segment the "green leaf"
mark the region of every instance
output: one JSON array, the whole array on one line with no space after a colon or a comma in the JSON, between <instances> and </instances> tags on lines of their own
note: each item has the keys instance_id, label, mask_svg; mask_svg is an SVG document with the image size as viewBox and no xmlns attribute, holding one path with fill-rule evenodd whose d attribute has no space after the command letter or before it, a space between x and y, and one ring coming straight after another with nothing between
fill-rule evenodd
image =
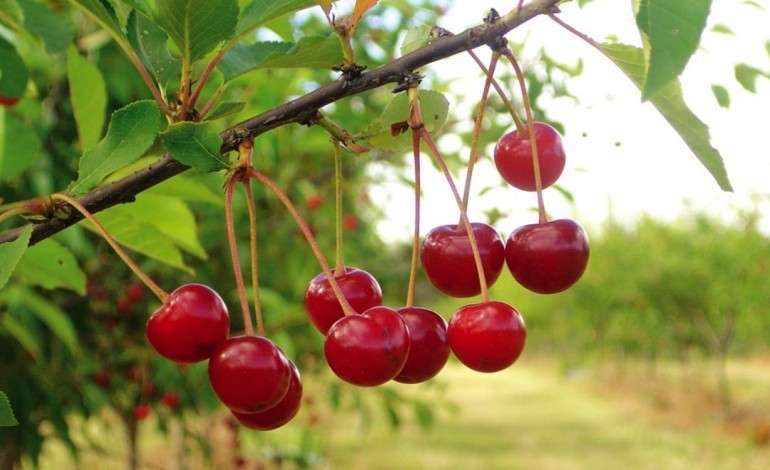
<instances>
[{"instance_id":1,"label":"green leaf","mask_svg":"<svg viewBox=\"0 0 770 470\"><path fill-rule=\"evenodd\" d=\"M737 64L734 69L735 78L743 88L752 93L756 93L756 81L758 77L763 76L770 79L770 74L764 72L756 68L746 64Z\"/></svg>"},{"instance_id":2,"label":"green leaf","mask_svg":"<svg viewBox=\"0 0 770 470\"><path fill-rule=\"evenodd\" d=\"M107 0L69 0L84 11L94 21L103 29L107 31L123 50L128 51L130 47L117 18L112 4Z\"/></svg>"},{"instance_id":3,"label":"green leaf","mask_svg":"<svg viewBox=\"0 0 770 470\"><path fill-rule=\"evenodd\" d=\"M32 312L42 323L46 325L63 344L74 353L79 352L79 345L75 328L72 322L65 312L54 303L29 289L22 288L18 290L18 299L21 304Z\"/></svg>"},{"instance_id":4,"label":"green leaf","mask_svg":"<svg viewBox=\"0 0 770 470\"><path fill-rule=\"evenodd\" d=\"M0 0L0 23L6 26L12 30L18 30L22 29L23 16L23 12L17 1L18 0Z\"/></svg>"},{"instance_id":5,"label":"green leaf","mask_svg":"<svg viewBox=\"0 0 770 470\"><path fill-rule=\"evenodd\" d=\"M732 36L736 36L733 30L726 25L722 24L715 24L711 29L713 32Z\"/></svg>"},{"instance_id":6,"label":"green leaf","mask_svg":"<svg viewBox=\"0 0 770 470\"><path fill-rule=\"evenodd\" d=\"M85 150L90 148L98 142L101 136L105 118L107 99L105 83L101 73L96 65L80 55L74 46L70 46L67 50L67 72L69 84L70 99L72 103L74 115L80 139L81 149Z\"/></svg>"},{"instance_id":7,"label":"green leaf","mask_svg":"<svg viewBox=\"0 0 770 470\"><path fill-rule=\"evenodd\" d=\"M732 191L723 160L719 152L711 146L709 128L693 114L684 101L681 86L678 80L674 80L667 85L649 101L651 102L678 133L700 161L712 175L723 190ZM597 44L606 55L632 80L641 91L645 75L644 53L640 48L621 44Z\"/></svg>"},{"instance_id":8,"label":"green leaf","mask_svg":"<svg viewBox=\"0 0 770 470\"><path fill-rule=\"evenodd\" d=\"M730 96L728 90L724 86L713 84L711 87L712 91L717 102L721 107L726 108L730 108Z\"/></svg>"},{"instance_id":9,"label":"green leaf","mask_svg":"<svg viewBox=\"0 0 770 470\"><path fill-rule=\"evenodd\" d=\"M46 2L38 2L31 0L21 0L19 3L23 11L24 23L24 29L32 34L41 37L48 53L55 54L63 52L72 41L74 37L74 27L70 21L66 21L62 16L56 14Z\"/></svg>"},{"instance_id":10,"label":"green leaf","mask_svg":"<svg viewBox=\"0 0 770 470\"><path fill-rule=\"evenodd\" d=\"M7 332L11 336L17 341L18 341L30 356L35 360L41 356L40 342L37 336L31 331L23 325L15 318L11 315L4 315L0 317L0 324Z\"/></svg>"},{"instance_id":11,"label":"green leaf","mask_svg":"<svg viewBox=\"0 0 770 470\"><path fill-rule=\"evenodd\" d=\"M297 43L285 42L259 42L252 44L239 44L228 51L218 65L224 76L226 82L238 76L259 68L297 68L304 67L329 68L342 62L343 57L339 41L333 34L329 36L310 36L301 38Z\"/></svg>"},{"instance_id":12,"label":"green leaf","mask_svg":"<svg viewBox=\"0 0 770 470\"><path fill-rule=\"evenodd\" d=\"M180 122L169 126L168 130L161 134L162 142L171 154L173 158L186 165L208 172L225 169L229 166L227 160L219 153L222 142L221 136L207 123Z\"/></svg>"},{"instance_id":13,"label":"green leaf","mask_svg":"<svg viewBox=\"0 0 770 470\"><path fill-rule=\"evenodd\" d=\"M285 0L281 1L269 0L254 0L244 7L239 15L236 29L235 36L239 38L251 31L280 16L313 6L315 2L311 0Z\"/></svg>"},{"instance_id":14,"label":"green leaf","mask_svg":"<svg viewBox=\"0 0 770 470\"><path fill-rule=\"evenodd\" d=\"M705 28L712 0L641 0L636 19L639 30L646 35L645 50L649 59L642 87L642 98L647 101L669 83L681 74L693 53L697 50L702 32Z\"/></svg>"},{"instance_id":15,"label":"green leaf","mask_svg":"<svg viewBox=\"0 0 770 470\"><path fill-rule=\"evenodd\" d=\"M132 103L118 110L113 114L105 137L96 145L84 153L79 162L79 178L68 189L69 194L75 196L81 195L98 185L108 175L132 163L142 156L150 147L154 141L160 126L160 111L154 101L146 100Z\"/></svg>"},{"instance_id":16,"label":"green leaf","mask_svg":"<svg viewBox=\"0 0 770 470\"><path fill-rule=\"evenodd\" d=\"M153 21L143 14L132 11L128 17L127 28L127 36L130 43L145 66L155 77L157 82L165 89L170 85L179 81L181 74L181 61L172 55L168 48L168 35Z\"/></svg>"},{"instance_id":17,"label":"green leaf","mask_svg":"<svg viewBox=\"0 0 770 470\"><path fill-rule=\"evenodd\" d=\"M202 183L198 177L194 178L183 174L170 179L154 187L149 191L155 194L169 196L180 198L186 201L201 202L218 205L224 205L222 194L212 191L209 187Z\"/></svg>"},{"instance_id":18,"label":"green leaf","mask_svg":"<svg viewBox=\"0 0 770 470\"><path fill-rule=\"evenodd\" d=\"M9 401L6 394L2 391L0 391L0 427L16 426L18 423L14 415Z\"/></svg>"},{"instance_id":19,"label":"green leaf","mask_svg":"<svg viewBox=\"0 0 770 470\"><path fill-rule=\"evenodd\" d=\"M156 22L166 32L188 61L193 62L201 58L214 49L217 45L233 36L238 19L238 0L158 0L156 4Z\"/></svg>"},{"instance_id":20,"label":"green leaf","mask_svg":"<svg viewBox=\"0 0 770 470\"><path fill-rule=\"evenodd\" d=\"M19 262L16 272L26 283L40 286L46 289L54 289L61 288L73 291L81 295L85 294L86 277L79 267L76 258L69 250L54 239L50 238L28 248Z\"/></svg>"},{"instance_id":21,"label":"green leaf","mask_svg":"<svg viewBox=\"0 0 770 470\"><path fill-rule=\"evenodd\" d=\"M13 45L0 36L0 96L8 98L18 98L22 96L27 89L28 73L25 64Z\"/></svg>"},{"instance_id":22,"label":"green leaf","mask_svg":"<svg viewBox=\"0 0 770 470\"><path fill-rule=\"evenodd\" d=\"M217 105L210 113L206 115L205 120L207 121L211 121L225 117L239 112L245 108L246 104L245 102L222 102L217 104Z\"/></svg>"},{"instance_id":23,"label":"green leaf","mask_svg":"<svg viewBox=\"0 0 770 470\"><path fill-rule=\"evenodd\" d=\"M360 135L355 137L365 139L367 143L376 147L394 151L398 151L412 148L412 138L411 131L404 132L397 136L391 135L391 125L406 120L409 114L409 108L408 97L406 93L400 93L394 97L386 107L381 117ZM420 108L422 117L426 130L432 134L438 132L446 120L448 113L449 103L445 96L437 91L429 90L420 90Z\"/></svg>"},{"instance_id":24,"label":"green leaf","mask_svg":"<svg viewBox=\"0 0 770 470\"><path fill-rule=\"evenodd\" d=\"M34 126L24 122L16 115L6 111L6 107L0 107L0 179L5 180L16 177L33 165L40 155L41 141Z\"/></svg>"},{"instance_id":25,"label":"green leaf","mask_svg":"<svg viewBox=\"0 0 770 470\"><path fill-rule=\"evenodd\" d=\"M0 244L0 290L4 287L27 248L31 234L32 229L32 225L26 225L21 231L16 240Z\"/></svg>"},{"instance_id":26,"label":"green leaf","mask_svg":"<svg viewBox=\"0 0 770 470\"><path fill-rule=\"evenodd\" d=\"M430 40L431 36L432 27L426 25L422 25L417 27L409 29L402 43L400 50L402 56L426 46Z\"/></svg>"}]
</instances>

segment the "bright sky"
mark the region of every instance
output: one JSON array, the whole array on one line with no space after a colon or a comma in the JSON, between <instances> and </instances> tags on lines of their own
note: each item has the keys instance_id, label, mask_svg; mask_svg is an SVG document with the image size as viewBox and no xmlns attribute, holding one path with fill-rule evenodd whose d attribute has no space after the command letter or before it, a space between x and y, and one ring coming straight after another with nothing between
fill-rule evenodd
<instances>
[{"instance_id":1,"label":"bright sky","mask_svg":"<svg viewBox=\"0 0 770 470\"><path fill-rule=\"evenodd\" d=\"M709 27L721 22L736 33L732 36L706 31L700 49L690 62L682 79L687 105L711 128L712 144L723 156L735 193L724 193L679 137L652 105L641 103L639 92L628 79L606 58L546 18L538 18L509 35L513 41L527 38L527 49L520 62L535 61L542 46L550 56L571 65L581 56L585 65L583 75L566 83L570 92L580 98L579 104L569 99L547 99L542 102L550 116L565 124L564 142L568 164L559 182L576 197L572 206L553 188L545 192L546 207L552 218L572 217L589 229L600 226L610 215L620 221L634 221L642 212L670 220L692 208L704 210L729 220L737 209L751 207L752 197L762 195L763 228L770 233L770 80L758 78L756 95L744 91L733 77L733 65L743 62L770 71L770 55L765 49L765 42L770 40L770 4L765 12L734 0L713 0ZM597 40L613 36L626 43L639 44L629 1L595 0L582 10L569 2L562 7L561 19ZM510 215L496 225L504 237L516 226L537 221L531 209L536 203L534 194L510 188L492 191L471 201L471 219L482 220L481 212L493 206ZM459 214L443 177L425 175L422 233L439 224L455 223ZM439 25L455 32L476 24L492 6L501 11L515 3L511 0L477 0L473 2L456 1ZM478 101L484 81L467 57L458 56L431 70L459 77L452 89L467 98L469 105ZM386 183L372 189L373 202L411 208L412 192L406 187ZM389 237L408 241L412 229L411 218L400 208L380 227ZM490 150L473 177L476 190L499 178L493 164ZM730 91L731 108L720 109L711 92L711 84L721 84ZM444 144L453 145L451 137Z\"/></svg>"}]
</instances>

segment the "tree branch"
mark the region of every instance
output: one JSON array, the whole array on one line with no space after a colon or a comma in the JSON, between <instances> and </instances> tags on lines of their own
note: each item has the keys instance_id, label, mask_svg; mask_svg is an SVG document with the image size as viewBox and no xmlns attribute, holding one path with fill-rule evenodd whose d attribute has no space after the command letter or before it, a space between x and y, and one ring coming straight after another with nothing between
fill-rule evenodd
<instances>
[{"instance_id":1,"label":"tree branch","mask_svg":"<svg viewBox=\"0 0 770 470\"><path fill-rule=\"evenodd\" d=\"M237 149L239 143L246 138L253 138L270 130L292 123L303 123L325 106L347 97L378 88L386 84L397 83L407 74L419 68L468 50L490 44L522 24L540 15L549 13L563 0L533 0L520 9L516 9L498 18L455 35L443 36L426 46L349 81L343 77L312 92L224 130L221 134L223 141L221 152L225 153ZM186 166L166 155L157 162L122 179L95 190L82 197L79 202L93 214L118 204L132 202L138 194L187 170ZM80 221L82 217L76 211L67 219L53 219L36 225L31 236L30 245L37 243ZM20 229L12 229L0 234L0 243L16 240Z\"/></svg>"}]
</instances>

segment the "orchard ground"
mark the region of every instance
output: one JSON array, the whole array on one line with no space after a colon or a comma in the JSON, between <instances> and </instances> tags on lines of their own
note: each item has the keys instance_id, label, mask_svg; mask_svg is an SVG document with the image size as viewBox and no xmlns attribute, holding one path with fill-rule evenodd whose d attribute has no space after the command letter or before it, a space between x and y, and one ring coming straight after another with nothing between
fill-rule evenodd
<instances>
[{"instance_id":1,"label":"orchard ground","mask_svg":"<svg viewBox=\"0 0 770 470\"><path fill-rule=\"evenodd\" d=\"M770 356L731 362L729 366L735 401L729 413L723 413L710 380L708 364L691 362L688 366L659 364L655 369L631 361L622 367L597 363L586 368L566 369L554 360L525 353L518 364L499 374L479 374L452 361L432 386L396 386L404 392L437 397L437 420L429 431L422 430L409 416L398 430L390 430L381 407L372 414L370 426L365 432L360 426L360 416L350 412L320 411L316 425L323 450L313 468L329 469L358 468L389 469L596 469L616 467L620 463L631 469L765 469L770 461L770 401L768 397ZM307 422L309 412L305 406L295 422L283 429L263 434L244 431L242 451L250 463L244 468L255 468L254 459L266 460L266 448L288 452L300 440L300 423ZM88 425L91 436L97 436L105 453L86 452L80 463L82 468L123 468L120 428L107 416ZM156 431L153 417L140 425L140 468L178 468L171 460L170 444ZM212 427L213 459L226 467L232 454L227 427L216 418L201 425ZM40 468L76 468L64 447L47 441ZM207 468L196 459L188 457L188 468ZM305 388L313 390L312 378Z\"/></svg>"}]
</instances>

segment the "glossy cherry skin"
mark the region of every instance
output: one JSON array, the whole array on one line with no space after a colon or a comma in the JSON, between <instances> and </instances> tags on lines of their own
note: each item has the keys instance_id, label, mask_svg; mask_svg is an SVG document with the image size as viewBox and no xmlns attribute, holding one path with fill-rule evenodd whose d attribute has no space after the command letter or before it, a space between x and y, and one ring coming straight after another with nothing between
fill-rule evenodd
<instances>
[{"instance_id":1,"label":"glossy cherry skin","mask_svg":"<svg viewBox=\"0 0 770 470\"><path fill-rule=\"evenodd\" d=\"M291 369L290 362L279 347L267 338L256 336L237 336L229 339L218 347L209 359L208 372L211 385L218 398L232 411L243 413L255 413L264 411L278 404L287 393L291 379Z\"/></svg>"},{"instance_id":2,"label":"glossy cherry skin","mask_svg":"<svg viewBox=\"0 0 770 470\"><path fill-rule=\"evenodd\" d=\"M450 319L447 330L449 344L456 357L469 368L481 372L495 372L505 369L514 363L522 353L526 340L526 329L522 316L512 307L504 303L495 301L488 301L461 307Z\"/></svg>"},{"instance_id":3,"label":"glossy cherry skin","mask_svg":"<svg viewBox=\"0 0 770 470\"><path fill-rule=\"evenodd\" d=\"M412 384L424 382L436 376L446 364L450 354L450 349L447 338L447 322L437 313L428 309L417 307L404 307L396 311L405 321L409 334L409 351L406 362L400 373L393 379L398 382Z\"/></svg>"},{"instance_id":4,"label":"glossy cherry skin","mask_svg":"<svg viewBox=\"0 0 770 470\"><path fill-rule=\"evenodd\" d=\"M536 293L550 294L564 291L576 283L582 276L587 266L590 252L588 238L582 227L571 219L558 219L542 224L532 224L519 227L510 234L506 243L506 263L513 277L524 287Z\"/></svg>"},{"instance_id":5,"label":"glossy cherry skin","mask_svg":"<svg viewBox=\"0 0 770 470\"><path fill-rule=\"evenodd\" d=\"M395 378L405 365L409 350L409 335L406 323L395 310L382 306L375 306L360 314L351 314L337 321L329 330L324 343L324 352L328 365L339 378L351 384L367 387L378 386Z\"/></svg>"},{"instance_id":6,"label":"glossy cherry skin","mask_svg":"<svg viewBox=\"0 0 770 470\"><path fill-rule=\"evenodd\" d=\"M462 226L452 225L442 225L432 229L424 238L421 251L421 263L426 276L437 289L447 295L462 298L478 295L481 290L476 265L467 231ZM483 223L471 223L472 228L478 247L487 285L492 286L501 273L504 263L504 241L495 228Z\"/></svg>"},{"instance_id":7,"label":"glossy cherry skin","mask_svg":"<svg viewBox=\"0 0 770 470\"><path fill-rule=\"evenodd\" d=\"M517 129L503 135L499 140L494 150L494 161L499 173L508 183L517 188L526 191L536 191L533 161L532 157L531 144L527 131L520 134ZM547 188L557 181L563 171L566 159L561 136L558 131L546 123L534 122L533 125L537 148L542 188Z\"/></svg>"},{"instance_id":8,"label":"glossy cherry skin","mask_svg":"<svg viewBox=\"0 0 770 470\"><path fill-rule=\"evenodd\" d=\"M255 413L248 413L232 412L235 418L243 425L251 429L262 431L272 430L280 427L286 424L294 418L300 409L303 392L303 388L299 372L295 364L289 361L291 375L288 389L285 396L274 406L261 412Z\"/></svg>"},{"instance_id":9,"label":"glossy cherry skin","mask_svg":"<svg viewBox=\"0 0 770 470\"><path fill-rule=\"evenodd\" d=\"M215 291L205 285L197 284L186 284L173 291L168 297L162 306L151 315L146 324L145 331L148 341L161 356L178 363L194 363L207 359L216 347L226 340L229 332L229 315L225 303Z\"/></svg>"},{"instance_id":10,"label":"glossy cherry skin","mask_svg":"<svg viewBox=\"0 0 770 470\"><path fill-rule=\"evenodd\" d=\"M304 305L312 323L324 336L333 324L344 316L344 312L333 291L330 284L325 275L321 273L312 279L308 286L304 295ZM335 276L336 281L354 311L360 313L372 307L382 305L382 294L380 286L374 277L364 270L352 267L345 267L345 273L340 276Z\"/></svg>"}]
</instances>

